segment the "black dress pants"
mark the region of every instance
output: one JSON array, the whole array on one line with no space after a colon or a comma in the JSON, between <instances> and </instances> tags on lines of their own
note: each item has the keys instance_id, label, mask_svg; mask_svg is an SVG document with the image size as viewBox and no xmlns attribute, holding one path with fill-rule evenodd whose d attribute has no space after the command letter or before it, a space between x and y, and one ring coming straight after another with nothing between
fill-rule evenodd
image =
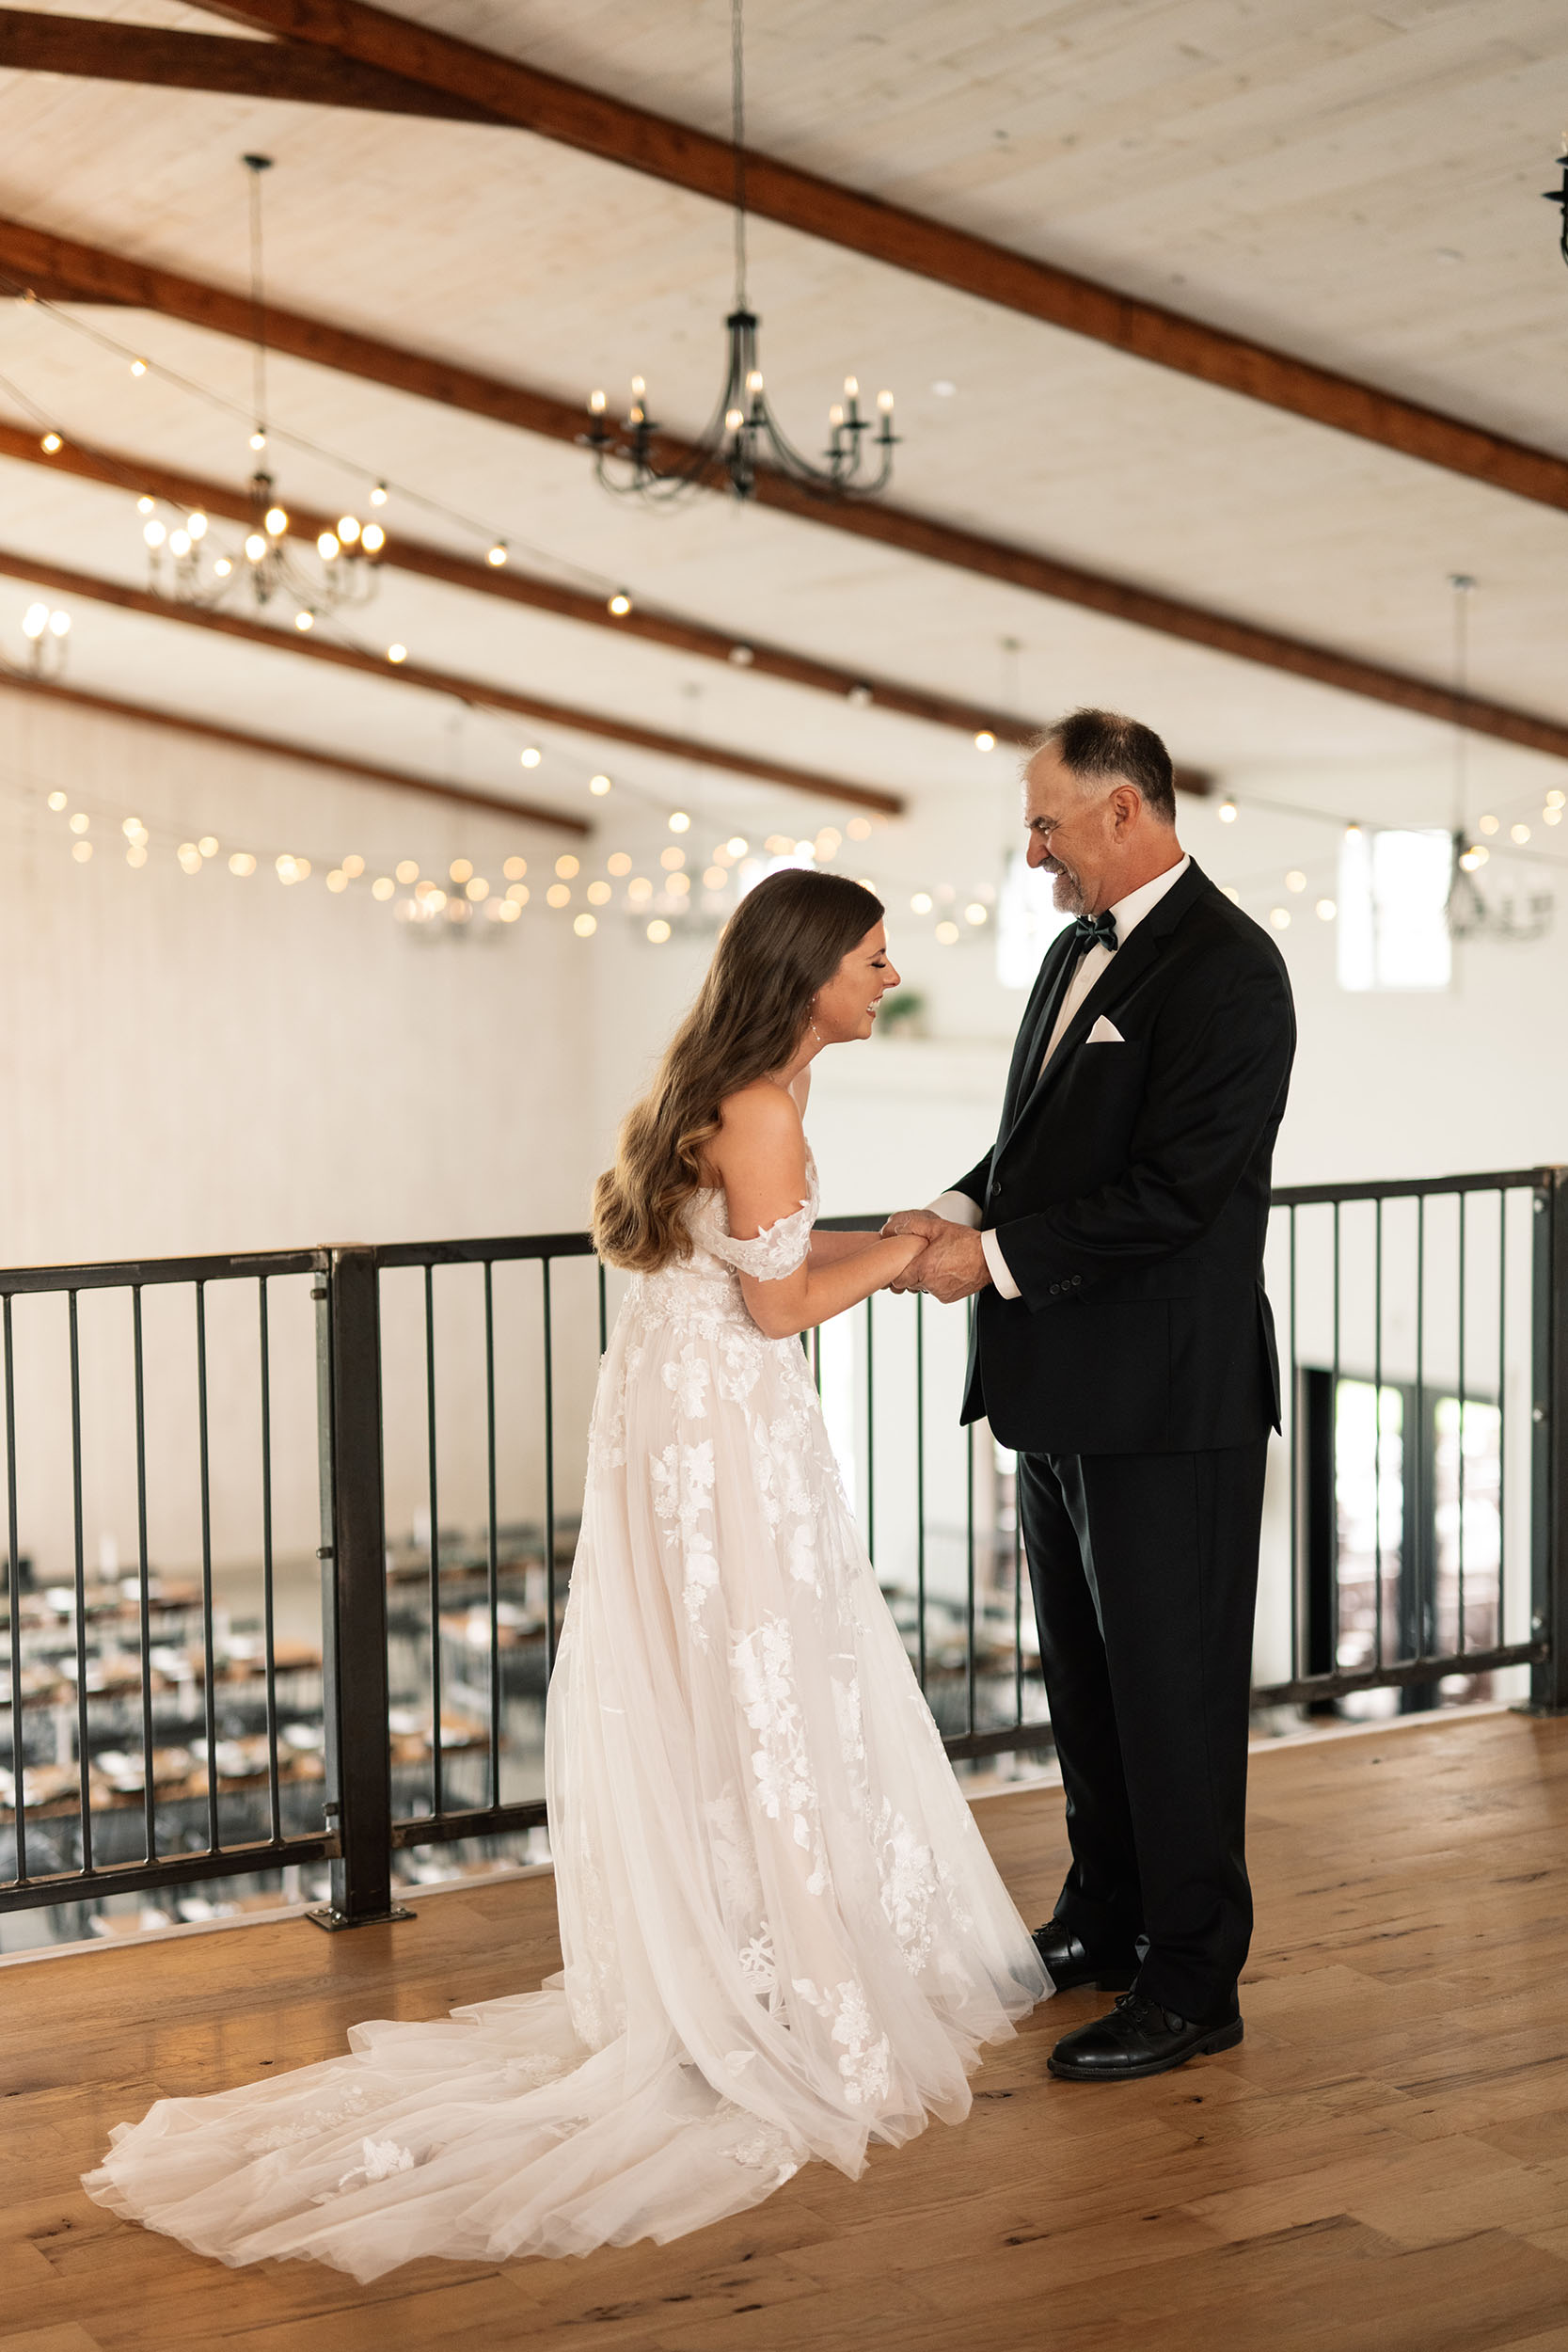
<instances>
[{"instance_id":1,"label":"black dress pants","mask_svg":"<svg viewBox=\"0 0 1568 2352\"><path fill-rule=\"evenodd\" d=\"M1204 2022L1228 2008L1250 1944L1253 1910L1243 1854L1248 1711L1266 1443L1185 1454L1018 1456L1022 1533L1031 1575L1048 1702L1064 1781L1072 1862L1054 1914L1107 1966L1142 1958L1137 1988L1181 2017Z\"/></svg>"}]
</instances>

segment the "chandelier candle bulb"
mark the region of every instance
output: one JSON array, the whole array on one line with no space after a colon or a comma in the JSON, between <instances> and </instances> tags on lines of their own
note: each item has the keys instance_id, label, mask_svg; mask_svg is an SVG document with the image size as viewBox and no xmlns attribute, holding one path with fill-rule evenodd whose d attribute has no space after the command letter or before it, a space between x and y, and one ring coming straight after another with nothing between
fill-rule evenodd
<instances>
[{"instance_id":1,"label":"chandelier candle bulb","mask_svg":"<svg viewBox=\"0 0 1568 2352\"><path fill-rule=\"evenodd\" d=\"M267 510L263 518L265 532L274 538L285 535L288 530L289 518L286 510L275 504Z\"/></svg>"},{"instance_id":2,"label":"chandelier candle bulb","mask_svg":"<svg viewBox=\"0 0 1568 2352\"><path fill-rule=\"evenodd\" d=\"M149 548L157 548L164 544L167 535L165 525L157 519L151 519L145 524L143 533L144 539Z\"/></svg>"},{"instance_id":3,"label":"chandelier candle bulb","mask_svg":"<svg viewBox=\"0 0 1568 2352\"><path fill-rule=\"evenodd\" d=\"M244 551L247 559L254 564L261 562L267 553L266 540L260 532L250 532L244 541Z\"/></svg>"},{"instance_id":4,"label":"chandelier candle bulb","mask_svg":"<svg viewBox=\"0 0 1568 2352\"><path fill-rule=\"evenodd\" d=\"M607 405L607 396L602 389L596 389L591 392L588 405L590 413L597 417L604 415Z\"/></svg>"},{"instance_id":5,"label":"chandelier candle bulb","mask_svg":"<svg viewBox=\"0 0 1568 2352\"><path fill-rule=\"evenodd\" d=\"M144 516L151 515L155 509L155 502L151 497L144 494L136 501L137 512Z\"/></svg>"},{"instance_id":6,"label":"chandelier candle bulb","mask_svg":"<svg viewBox=\"0 0 1568 2352\"><path fill-rule=\"evenodd\" d=\"M386 545L386 533L380 525L372 522L363 527L359 539L359 545L366 553L373 556L379 553Z\"/></svg>"},{"instance_id":7,"label":"chandelier candle bulb","mask_svg":"<svg viewBox=\"0 0 1568 2352\"><path fill-rule=\"evenodd\" d=\"M341 550L341 544L335 532L324 531L318 534L316 545L318 552L325 561L329 562L336 560Z\"/></svg>"},{"instance_id":8,"label":"chandelier candle bulb","mask_svg":"<svg viewBox=\"0 0 1568 2352\"><path fill-rule=\"evenodd\" d=\"M361 527L356 517L351 515L346 515L339 518L337 529L337 536L345 547L354 547L361 538Z\"/></svg>"},{"instance_id":9,"label":"chandelier candle bulb","mask_svg":"<svg viewBox=\"0 0 1568 2352\"><path fill-rule=\"evenodd\" d=\"M258 431L250 436L248 444L252 452L259 453L263 452L267 446L265 434Z\"/></svg>"},{"instance_id":10,"label":"chandelier candle bulb","mask_svg":"<svg viewBox=\"0 0 1568 2352\"><path fill-rule=\"evenodd\" d=\"M218 559L214 564L214 575L221 579L227 579L231 575L233 567L230 558L224 557Z\"/></svg>"},{"instance_id":11,"label":"chandelier candle bulb","mask_svg":"<svg viewBox=\"0 0 1568 2352\"><path fill-rule=\"evenodd\" d=\"M188 532L182 530L175 530L168 534L168 545L171 554L177 558L182 559L191 553L193 543Z\"/></svg>"},{"instance_id":12,"label":"chandelier candle bulb","mask_svg":"<svg viewBox=\"0 0 1568 2352\"><path fill-rule=\"evenodd\" d=\"M42 637L48 625L49 610L43 603L36 602L27 609L22 623L23 633L30 640L36 642Z\"/></svg>"},{"instance_id":13,"label":"chandelier candle bulb","mask_svg":"<svg viewBox=\"0 0 1568 2352\"><path fill-rule=\"evenodd\" d=\"M208 518L204 512L198 510L187 516L185 529L193 542L201 540L206 534L208 528Z\"/></svg>"}]
</instances>

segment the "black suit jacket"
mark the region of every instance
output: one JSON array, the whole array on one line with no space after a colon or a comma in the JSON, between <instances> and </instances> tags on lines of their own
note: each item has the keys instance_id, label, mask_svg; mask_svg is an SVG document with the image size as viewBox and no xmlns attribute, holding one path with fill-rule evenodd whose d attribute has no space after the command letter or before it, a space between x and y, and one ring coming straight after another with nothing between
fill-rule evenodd
<instances>
[{"instance_id":1,"label":"black suit jacket","mask_svg":"<svg viewBox=\"0 0 1568 2352\"><path fill-rule=\"evenodd\" d=\"M1296 1034L1289 977L1274 940L1192 865L1114 955L1075 1014L1042 1076L1047 1020L1073 946L1069 930L1048 948L1019 1034L997 1144L955 1187L977 1203L1022 1295L1009 1301L990 1286L977 1297L964 1420L986 1416L1002 1444L1034 1453L1102 1454L1196 1451L1252 1442L1280 1422L1278 1363L1262 1276L1273 1143L1284 1109ZM1125 1042L1087 1042L1100 1015L1109 1015Z\"/></svg>"}]
</instances>

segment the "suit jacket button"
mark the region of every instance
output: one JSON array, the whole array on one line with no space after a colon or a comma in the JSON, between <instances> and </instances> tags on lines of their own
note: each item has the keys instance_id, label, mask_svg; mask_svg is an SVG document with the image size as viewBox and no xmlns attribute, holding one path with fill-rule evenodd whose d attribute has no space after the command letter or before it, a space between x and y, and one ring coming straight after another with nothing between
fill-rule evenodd
<instances>
[{"instance_id":1,"label":"suit jacket button","mask_svg":"<svg viewBox=\"0 0 1568 2352\"><path fill-rule=\"evenodd\" d=\"M1070 1279L1074 1287L1081 1285L1082 1279L1081 1276L1076 1275Z\"/></svg>"},{"instance_id":2,"label":"suit jacket button","mask_svg":"<svg viewBox=\"0 0 1568 2352\"><path fill-rule=\"evenodd\" d=\"M1060 1283L1053 1283L1050 1285L1049 1295L1058 1295L1061 1287Z\"/></svg>"}]
</instances>

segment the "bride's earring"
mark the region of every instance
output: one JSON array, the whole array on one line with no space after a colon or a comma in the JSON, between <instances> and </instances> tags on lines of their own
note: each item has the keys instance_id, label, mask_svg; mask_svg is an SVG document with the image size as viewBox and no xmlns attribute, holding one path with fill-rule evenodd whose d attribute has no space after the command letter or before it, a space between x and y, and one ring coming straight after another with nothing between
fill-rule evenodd
<instances>
[{"instance_id":1,"label":"bride's earring","mask_svg":"<svg viewBox=\"0 0 1568 2352\"><path fill-rule=\"evenodd\" d=\"M812 1036L819 1049L825 1049L825 1042L816 1025L814 1015L815 1009L815 1000L813 1000L813 1014L808 1016L808 1025Z\"/></svg>"}]
</instances>

